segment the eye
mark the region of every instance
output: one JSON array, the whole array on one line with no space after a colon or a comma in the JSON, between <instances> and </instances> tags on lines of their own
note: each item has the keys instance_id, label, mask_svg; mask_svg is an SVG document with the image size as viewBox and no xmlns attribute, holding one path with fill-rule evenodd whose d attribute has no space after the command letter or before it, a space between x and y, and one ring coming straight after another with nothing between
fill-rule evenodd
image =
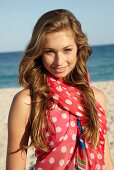
<instances>
[{"instance_id":1,"label":"eye","mask_svg":"<svg viewBox=\"0 0 114 170\"><path fill-rule=\"evenodd\" d=\"M54 53L55 52L51 50L48 50L44 52L48 54L50 53Z\"/></svg>"},{"instance_id":2,"label":"eye","mask_svg":"<svg viewBox=\"0 0 114 170\"><path fill-rule=\"evenodd\" d=\"M70 49L65 49L65 52L69 52L73 50Z\"/></svg>"}]
</instances>

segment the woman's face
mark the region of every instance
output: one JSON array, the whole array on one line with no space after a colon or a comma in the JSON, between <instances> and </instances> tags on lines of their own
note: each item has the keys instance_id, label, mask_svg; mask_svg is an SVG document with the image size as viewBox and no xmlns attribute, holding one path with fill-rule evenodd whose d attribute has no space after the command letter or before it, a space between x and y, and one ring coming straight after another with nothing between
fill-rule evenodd
<instances>
[{"instance_id":1,"label":"woman's face","mask_svg":"<svg viewBox=\"0 0 114 170\"><path fill-rule=\"evenodd\" d=\"M42 60L45 67L51 74L58 78L62 78L66 76L75 66L77 59L77 47L74 38L73 32L69 29L68 30L58 31L60 32L48 33L46 36L44 48L42 56Z\"/></svg>"}]
</instances>

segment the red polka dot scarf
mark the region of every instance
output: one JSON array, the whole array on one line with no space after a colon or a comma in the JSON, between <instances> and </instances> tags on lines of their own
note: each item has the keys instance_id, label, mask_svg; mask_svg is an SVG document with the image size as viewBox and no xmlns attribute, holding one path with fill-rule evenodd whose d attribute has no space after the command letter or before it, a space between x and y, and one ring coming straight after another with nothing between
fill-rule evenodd
<instances>
[{"instance_id":1,"label":"red polka dot scarf","mask_svg":"<svg viewBox=\"0 0 114 170\"><path fill-rule=\"evenodd\" d=\"M86 140L87 139L83 139L81 134L83 133L82 128L82 126L86 123L85 121L85 117L83 105L83 101L79 90L78 90L76 86L72 86L66 83L61 79L59 79L55 77L51 74L49 73L47 77L47 81L51 92L51 97L57 102L53 106L50 112L51 118L56 130L56 136L51 134L50 132L47 132L46 135L49 141L49 145L54 149L48 153L46 153L37 149L36 149L35 153L37 158L37 161L34 167L34 169L43 170L47 169L51 170L62 170L66 169L71 170L78 169L85 170L105 169L104 156L104 149L105 137L107 129L107 125L106 127L107 122L106 120L104 111L100 104L96 102L96 106L98 114L100 126L99 132L100 138L99 144L97 148L91 148ZM50 123L50 128L54 131L53 127ZM89 83L90 83L89 72L88 74Z\"/></svg>"}]
</instances>

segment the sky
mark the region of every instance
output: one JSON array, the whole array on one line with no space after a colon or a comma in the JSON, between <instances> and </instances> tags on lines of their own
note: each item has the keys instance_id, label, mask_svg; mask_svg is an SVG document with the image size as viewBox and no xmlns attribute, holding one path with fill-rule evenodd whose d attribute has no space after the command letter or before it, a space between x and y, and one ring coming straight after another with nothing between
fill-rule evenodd
<instances>
[{"instance_id":1,"label":"sky","mask_svg":"<svg viewBox=\"0 0 114 170\"><path fill-rule=\"evenodd\" d=\"M81 23L83 32L87 34L88 39L88 43L91 45L95 45L114 44L114 0L94 0L96 1L88 0L0 0L0 52L21 51L23 51L30 40L33 28L39 17L46 12L55 9L61 9L61 8L70 10L76 17L80 22Z\"/></svg>"}]
</instances>

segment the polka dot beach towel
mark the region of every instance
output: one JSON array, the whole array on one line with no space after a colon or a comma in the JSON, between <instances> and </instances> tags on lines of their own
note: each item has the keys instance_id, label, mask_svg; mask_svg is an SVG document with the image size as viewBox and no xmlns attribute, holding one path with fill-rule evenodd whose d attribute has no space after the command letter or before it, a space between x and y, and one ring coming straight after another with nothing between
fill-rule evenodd
<instances>
[{"instance_id":1,"label":"polka dot beach towel","mask_svg":"<svg viewBox=\"0 0 114 170\"><path fill-rule=\"evenodd\" d=\"M98 113L99 123L100 124L99 133L100 138L98 147L94 148L91 148L86 140L87 139L83 139L81 134L83 133L82 128L85 122L85 118L84 109L82 102L82 98L80 92L76 86L72 86L67 83L65 83L63 79L59 79L55 77L51 74L49 73L47 77L47 81L50 89L51 95L51 96L56 102L52 107L50 111L50 113L51 119L54 124L56 132L56 136L51 133L47 131L46 135L49 141L49 145L53 148L52 149L51 151L47 153L38 149L36 149L35 154L37 158L36 164L34 165L34 169L37 170L77 170L105 170L104 155L104 151L105 137L107 130L107 123L104 110L103 109L100 104L96 102L96 108ZM50 123L50 127L53 132L54 132L54 127ZM88 74L88 78L90 84L90 82L89 73Z\"/></svg>"}]
</instances>

